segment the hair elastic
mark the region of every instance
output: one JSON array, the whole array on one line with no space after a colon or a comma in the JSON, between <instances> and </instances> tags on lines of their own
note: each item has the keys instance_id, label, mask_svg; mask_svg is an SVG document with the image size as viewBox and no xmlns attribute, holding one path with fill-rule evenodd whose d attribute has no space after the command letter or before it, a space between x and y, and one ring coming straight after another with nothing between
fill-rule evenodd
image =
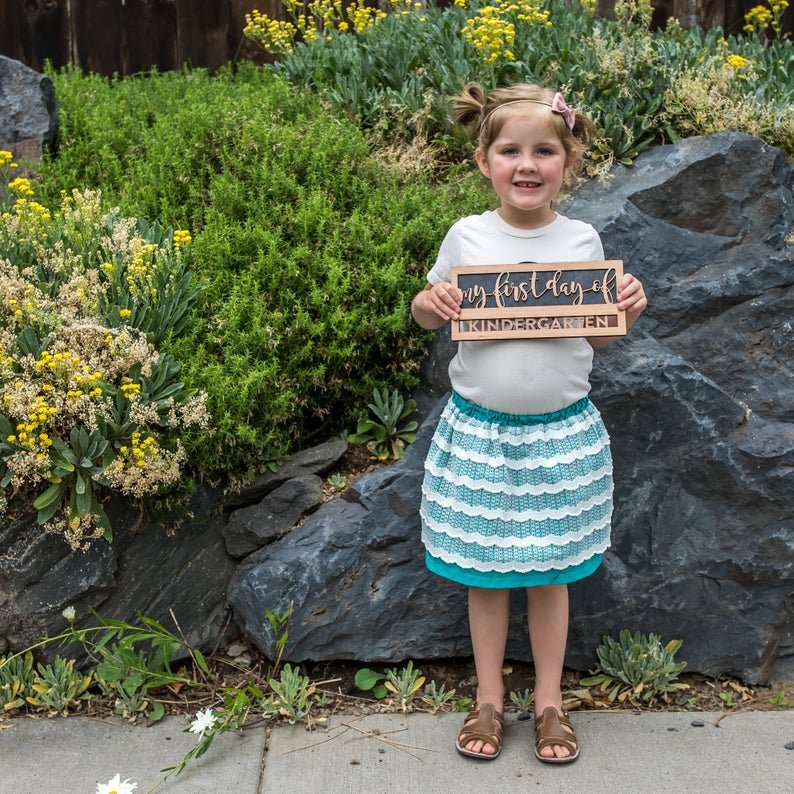
<instances>
[{"instance_id":1,"label":"hair elastic","mask_svg":"<svg viewBox=\"0 0 794 794\"><path fill-rule=\"evenodd\" d=\"M567 105L561 93L557 91L551 103L540 100L530 99L520 99L507 101L500 104L487 113L480 124L480 130L489 117L498 110L508 105L527 102L544 105L551 108L552 112L562 115L569 130L573 131L575 120L575 111Z\"/></svg>"}]
</instances>

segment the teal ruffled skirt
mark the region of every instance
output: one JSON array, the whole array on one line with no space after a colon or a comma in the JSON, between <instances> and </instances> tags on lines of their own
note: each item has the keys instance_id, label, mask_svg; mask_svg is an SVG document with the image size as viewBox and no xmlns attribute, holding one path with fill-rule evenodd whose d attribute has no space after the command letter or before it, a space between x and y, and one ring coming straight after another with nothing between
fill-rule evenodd
<instances>
[{"instance_id":1,"label":"teal ruffled skirt","mask_svg":"<svg viewBox=\"0 0 794 794\"><path fill-rule=\"evenodd\" d=\"M426 460L420 512L427 567L436 574L470 587L507 588L570 583L595 572L610 541L613 483L609 438L597 409L587 397L560 411L539 415L516 415L493 412L469 402L454 391L442 414Z\"/></svg>"}]
</instances>

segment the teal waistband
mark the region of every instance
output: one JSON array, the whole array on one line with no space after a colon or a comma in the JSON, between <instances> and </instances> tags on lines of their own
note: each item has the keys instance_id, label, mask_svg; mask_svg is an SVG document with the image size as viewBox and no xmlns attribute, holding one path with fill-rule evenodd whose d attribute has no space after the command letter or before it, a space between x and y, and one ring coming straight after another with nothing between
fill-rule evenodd
<instances>
[{"instance_id":1,"label":"teal waistband","mask_svg":"<svg viewBox=\"0 0 794 794\"><path fill-rule=\"evenodd\" d=\"M585 412L592 404L589 397L585 396L576 402L560 410L544 414L533 415L513 414L493 411L470 402L453 390L451 400L460 411L465 414L481 421L505 425L523 425L548 424L564 420Z\"/></svg>"}]
</instances>

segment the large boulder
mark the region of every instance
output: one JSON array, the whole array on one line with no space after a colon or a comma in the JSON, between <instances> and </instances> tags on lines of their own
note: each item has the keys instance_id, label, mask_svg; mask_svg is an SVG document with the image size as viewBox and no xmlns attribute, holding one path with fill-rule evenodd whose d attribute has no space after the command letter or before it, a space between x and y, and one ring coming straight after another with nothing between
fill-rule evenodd
<instances>
[{"instance_id":1,"label":"large boulder","mask_svg":"<svg viewBox=\"0 0 794 794\"><path fill-rule=\"evenodd\" d=\"M55 100L52 79L36 72L18 61L0 55L0 147L9 148L17 159L37 161L45 149L51 149L56 145L58 126L58 107Z\"/></svg>"},{"instance_id":2,"label":"large boulder","mask_svg":"<svg viewBox=\"0 0 794 794\"><path fill-rule=\"evenodd\" d=\"M651 306L626 339L596 354L592 392L611 434L617 473L613 544L597 574L571 587L571 629L566 663L581 670L591 666L601 637L628 628L684 640L680 656L695 670L710 674L735 674L752 683L794 673L794 422L791 415L794 272L788 240L794 212L791 168L782 153L749 136L726 133L647 151L631 169L616 167L609 182L589 182L566 204L565 213L591 222L602 235L607 258L619 258L645 283ZM300 527L241 562L230 587L230 600L241 629L269 656L275 655L276 636L261 616L266 608L293 613L283 658L388 661L470 654L464 589L433 576L424 570L418 516L423 459L442 404L441 398L401 462L363 477L336 502L324 505ZM425 369L427 403L440 394L451 347L442 337ZM520 592L516 592L507 654L514 659L529 659Z\"/></svg>"},{"instance_id":3,"label":"large boulder","mask_svg":"<svg viewBox=\"0 0 794 794\"><path fill-rule=\"evenodd\" d=\"M168 528L155 521L143 521L144 515L120 499L107 507L115 532L113 544L98 540L85 551L72 551L60 536L46 535L31 514L0 524L0 654L25 648L45 636L56 636L66 625L61 611L68 606L75 607L78 625L95 624L88 608L94 609L104 618L134 622L138 612L157 620L183 636L192 646L211 649L222 636L228 621L226 587L236 561L226 553L221 528L223 521L218 493L200 488L191 500L185 519ZM47 656L59 650L50 646Z\"/></svg>"}]
</instances>

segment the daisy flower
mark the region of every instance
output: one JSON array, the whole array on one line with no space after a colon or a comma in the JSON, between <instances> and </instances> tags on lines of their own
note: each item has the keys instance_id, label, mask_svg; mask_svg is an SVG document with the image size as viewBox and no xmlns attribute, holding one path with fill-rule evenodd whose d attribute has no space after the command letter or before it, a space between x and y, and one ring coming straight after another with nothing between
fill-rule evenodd
<instances>
[{"instance_id":1,"label":"daisy flower","mask_svg":"<svg viewBox=\"0 0 794 794\"><path fill-rule=\"evenodd\" d=\"M205 732L212 729L217 719L211 708L199 710L188 731L198 734L199 738L202 738Z\"/></svg>"},{"instance_id":2,"label":"daisy flower","mask_svg":"<svg viewBox=\"0 0 794 794\"><path fill-rule=\"evenodd\" d=\"M132 783L129 779L122 781L120 779L120 774L117 774L106 784L97 783L96 794L132 794L138 783Z\"/></svg>"}]
</instances>

